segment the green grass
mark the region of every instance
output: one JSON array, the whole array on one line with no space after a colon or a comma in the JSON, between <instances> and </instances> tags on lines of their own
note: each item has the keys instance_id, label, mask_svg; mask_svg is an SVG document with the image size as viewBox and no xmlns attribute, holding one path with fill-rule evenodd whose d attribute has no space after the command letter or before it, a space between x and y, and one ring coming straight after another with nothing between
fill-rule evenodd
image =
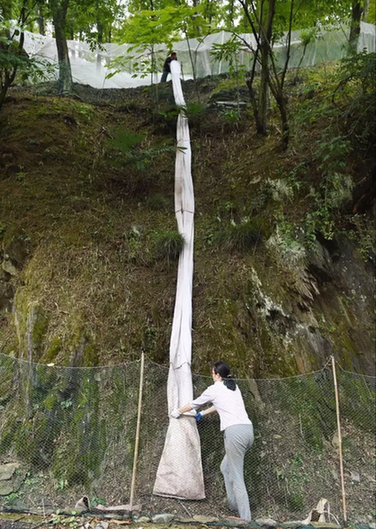
<instances>
[{"instance_id":1,"label":"green grass","mask_svg":"<svg viewBox=\"0 0 376 529\"><path fill-rule=\"evenodd\" d=\"M215 241L219 247L227 251L232 252L247 253L258 243L262 241L262 227L259 221L253 220L247 220L237 224L230 224L215 234Z\"/></svg>"}]
</instances>

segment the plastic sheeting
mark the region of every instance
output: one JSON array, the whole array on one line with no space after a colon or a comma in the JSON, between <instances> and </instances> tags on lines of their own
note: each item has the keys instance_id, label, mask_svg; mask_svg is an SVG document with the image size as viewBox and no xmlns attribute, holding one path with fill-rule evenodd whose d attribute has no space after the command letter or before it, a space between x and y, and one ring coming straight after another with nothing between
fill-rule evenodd
<instances>
[{"instance_id":1,"label":"plastic sheeting","mask_svg":"<svg viewBox=\"0 0 376 529\"><path fill-rule=\"evenodd\" d=\"M130 44L105 44L102 50L91 51L89 44L79 41L68 41L68 46L74 82L90 85L97 88L121 88L132 87L150 84L152 80L149 74L137 75L135 63L129 60L121 73L117 73L111 79L106 79L106 75L113 71L107 68L111 60L127 54ZM231 33L222 31L210 35L202 39L192 39L177 42L174 47L182 67L182 77L187 79L192 77L192 66L189 54L190 49L197 78L229 72L229 64L225 61L215 61L212 53L214 44L222 44L232 37ZM349 27L330 28L322 28L317 39L308 45L301 66L307 67L341 58L346 54L346 46L349 33ZM58 76L56 41L51 37L45 37L25 31L25 50L32 56L46 59L55 65L55 75ZM361 29L358 45L358 51L366 49L370 52L375 52L375 26L361 21ZM297 67L302 57L303 51L300 36L301 31L293 31L292 36L289 68ZM286 55L286 43L285 38L274 45L277 63L282 64ZM248 67L253 57L248 47L243 43L239 58L239 64L243 64ZM160 46L155 48L156 57L162 60L167 56L166 47ZM253 34L241 34L241 38L254 48L255 44ZM154 74L153 82L159 82L158 75Z\"/></svg>"},{"instance_id":2,"label":"plastic sheeting","mask_svg":"<svg viewBox=\"0 0 376 529\"><path fill-rule=\"evenodd\" d=\"M168 406L169 413L193 400L193 393L191 369L192 343L191 331L192 325L192 291L193 269L194 217L194 196L191 172L191 152L188 119L181 109L177 124L177 146L183 149L177 151L175 169L175 210L179 233L184 237L185 243L179 259L177 287L171 338L170 343L170 365L167 390ZM153 494L195 500L205 498L201 456L200 439L194 417L182 416L179 420L170 419L163 452L159 464ZM175 102L177 106L184 107L185 103L180 81L181 69L178 61L171 61L171 73Z\"/></svg>"}]
</instances>

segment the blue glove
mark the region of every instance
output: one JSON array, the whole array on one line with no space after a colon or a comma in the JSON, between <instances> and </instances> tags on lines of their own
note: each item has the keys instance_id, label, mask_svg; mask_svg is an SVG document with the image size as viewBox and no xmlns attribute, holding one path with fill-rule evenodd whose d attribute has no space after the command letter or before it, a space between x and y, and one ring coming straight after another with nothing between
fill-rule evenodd
<instances>
[{"instance_id":1,"label":"blue glove","mask_svg":"<svg viewBox=\"0 0 376 529\"><path fill-rule=\"evenodd\" d=\"M197 422L198 422L203 418L203 414L200 412L198 412L195 417L196 421Z\"/></svg>"}]
</instances>

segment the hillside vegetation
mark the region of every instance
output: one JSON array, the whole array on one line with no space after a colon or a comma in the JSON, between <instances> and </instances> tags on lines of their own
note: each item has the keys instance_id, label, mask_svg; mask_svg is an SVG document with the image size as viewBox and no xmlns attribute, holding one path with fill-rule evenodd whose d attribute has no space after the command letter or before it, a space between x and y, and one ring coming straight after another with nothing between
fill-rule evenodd
<instances>
[{"instance_id":1,"label":"hillside vegetation","mask_svg":"<svg viewBox=\"0 0 376 529\"><path fill-rule=\"evenodd\" d=\"M333 353L344 368L372 374L375 339L372 295L375 255L373 226L375 161L374 156L374 55L359 54L357 59L288 75L288 108L291 132L289 148L283 149L277 109L271 108L271 122L267 136L256 135L246 84L240 87L241 113L231 106L237 99L235 81L226 77L183 82L191 131L196 209L193 302L193 371L206 373L212 361L222 357L234 366L237 375L257 377L282 376L319 369ZM76 85L77 97L59 98L52 83L33 88L10 88L0 118L0 352L44 363L84 365L113 364L140 357L142 347L150 358L160 363L167 363L176 284L177 259L181 246L174 215L174 140L177 110L173 104L171 84L156 87L102 91Z\"/></svg>"}]
</instances>

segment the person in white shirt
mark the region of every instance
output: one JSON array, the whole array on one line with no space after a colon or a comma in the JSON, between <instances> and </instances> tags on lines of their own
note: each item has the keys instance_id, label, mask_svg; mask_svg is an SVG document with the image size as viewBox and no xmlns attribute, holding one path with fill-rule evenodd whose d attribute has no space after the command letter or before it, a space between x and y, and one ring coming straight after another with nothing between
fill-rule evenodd
<instances>
[{"instance_id":1,"label":"person in white shirt","mask_svg":"<svg viewBox=\"0 0 376 529\"><path fill-rule=\"evenodd\" d=\"M238 512L240 517L247 521L251 521L251 513L247 490L244 481L244 457L254 440L253 425L247 414L241 393L235 381L231 378L229 365L225 362L219 361L213 365L212 374L214 384L210 386L196 399L171 413L171 417L178 419L184 414L205 404L211 402L212 406L196 415L197 421L207 414L218 412L220 419L220 430L224 432L225 455L220 467L224 478L229 508Z\"/></svg>"}]
</instances>

